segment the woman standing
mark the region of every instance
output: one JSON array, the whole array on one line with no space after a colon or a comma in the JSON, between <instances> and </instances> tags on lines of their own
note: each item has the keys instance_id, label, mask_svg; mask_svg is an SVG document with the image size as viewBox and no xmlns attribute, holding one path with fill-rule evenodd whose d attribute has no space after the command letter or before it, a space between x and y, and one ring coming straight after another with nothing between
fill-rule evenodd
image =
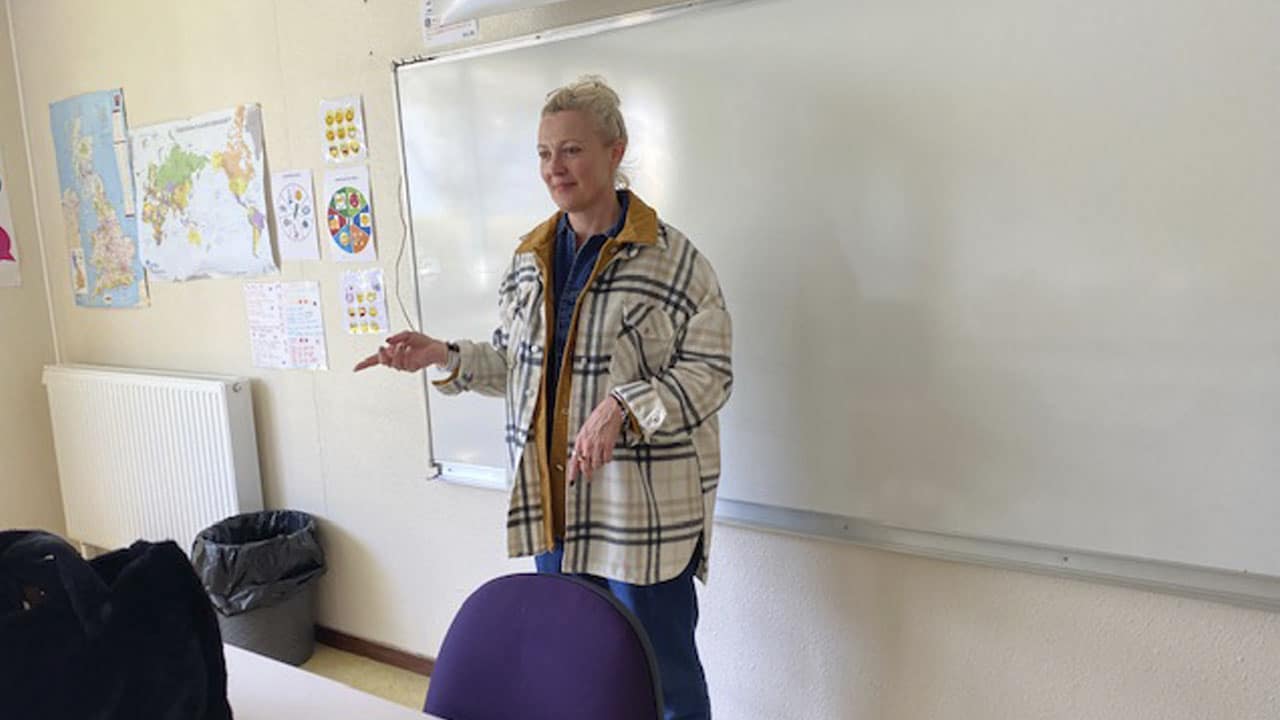
<instances>
[{"instance_id":1,"label":"woman standing","mask_svg":"<svg viewBox=\"0 0 1280 720\"><path fill-rule=\"evenodd\" d=\"M720 467L717 413L727 400L732 386L730 319L713 268L690 241L628 190L618 170L629 142L617 94L599 78L587 77L550 93L542 112L537 145L542 177L559 212L521 239L499 291L500 324L489 342L446 342L412 331L395 335L355 370L381 364L409 372L439 365L449 376L433 384L448 396L469 390L506 399L506 439L514 478L507 527L511 556L534 555L538 571L580 574L607 588L641 620L658 657L667 718L710 718L706 683L693 639L698 613L693 577L706 578L712 515Z\"/></svg>"}]
</instances>

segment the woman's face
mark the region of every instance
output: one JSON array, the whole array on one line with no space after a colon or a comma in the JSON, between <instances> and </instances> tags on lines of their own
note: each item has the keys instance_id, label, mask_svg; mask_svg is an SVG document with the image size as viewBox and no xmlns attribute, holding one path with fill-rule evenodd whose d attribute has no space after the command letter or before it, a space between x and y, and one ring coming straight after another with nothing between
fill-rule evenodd
<instances>
[{"instance_id":1,"label":"woman's face","mask_svg":"<svg viewBox=\"0 0 1280 720\"><path fill-rule=\"evenodd\" d=\"M539 127L538 141L541 175L556 205L563 211L572 212L582 211L604 201L614 191L614 175L625 150L623 143L606 144L590 117L581 111L569 110L543 116Z\"/></svg>"}]
</instances>

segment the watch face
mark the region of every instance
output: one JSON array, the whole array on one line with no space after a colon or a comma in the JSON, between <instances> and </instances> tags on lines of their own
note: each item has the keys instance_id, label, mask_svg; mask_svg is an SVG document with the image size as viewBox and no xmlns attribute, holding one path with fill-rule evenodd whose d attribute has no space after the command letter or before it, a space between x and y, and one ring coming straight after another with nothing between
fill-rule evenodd
<instances>
[{"instance_id":1,"label":"watch face","mask_svg":"<svg viewBox=\"0 0 1280 720\"><path fill-rule=\"evenodd\" d=\"M280 222L280 226L287 239L295 242L302 241L313 236L314 228L314 213L306 193L300 185L289 183L278 192L276 209Z\"/></svg>"}]
</instances>

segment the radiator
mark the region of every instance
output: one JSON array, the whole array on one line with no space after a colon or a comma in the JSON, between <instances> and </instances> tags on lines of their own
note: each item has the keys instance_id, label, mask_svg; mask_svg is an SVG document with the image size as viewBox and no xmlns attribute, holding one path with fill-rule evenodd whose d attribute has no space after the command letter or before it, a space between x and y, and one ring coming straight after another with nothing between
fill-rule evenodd
<instances>
[{"instance_id":1,"label":"radiator","mask_svg":"<svg viewBox=\"0 0 1280 720\"><path fill-rule=\"evenodd\" d=\"M76 541L111 550L139 540L174 540L189 553L194 536L207 526L234 514L263 509L250 383L246 378L197 375L96 366L61 365L45 367L43 380L47 390L68 536Z\"/></svg>"}]
</instances>

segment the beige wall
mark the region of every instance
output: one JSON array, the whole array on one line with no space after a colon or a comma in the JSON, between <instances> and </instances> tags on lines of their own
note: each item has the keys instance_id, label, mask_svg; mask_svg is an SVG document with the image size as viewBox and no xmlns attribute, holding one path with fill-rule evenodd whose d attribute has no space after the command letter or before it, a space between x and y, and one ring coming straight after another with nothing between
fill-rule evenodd
<instances>
[{"instance_id":1,"label":"beige wall","mask_svg":"<svg viewBox=\"0 0 1280 720\"><path fill-rule=\"evenodd\" d=\"M1114 588L908 557L836 544L727 527L719 529L712 583L704 592L701 638L719 718L985 718L1278 718L1280 623L1275 615ZM321 621L344 631L433 655L465 593L495 574L531 565L504 559L505 499L499 493L426 483L424 395L418 378L388 373L353 375L345 370L377 343L343 334L332 301L340 269L328 262L285 265L284 278L320 280L325 290L331 372L267 372L250 366L240 281L225 280L153 285L153 308L141 311L92 312L74 308L65 272L51 273L59 338L67 360L254 375L267 503L309 510L323 516L331 567L322 592ZM364 93L382 266L392 273L400 235L391 61L422 52L416 30L418 2L379 0L246 0L200 3L163 0L13 0L41 213L52 268L67 264L46 105L74 93L123 86L134 127L256 100L263 105L271 169L321 168L313 136L319 99L356 92ZM573 1L482 23L484 41L645 3Z\"/></svg>"},{"instance_id":2,"label":"beige wall","mask_svg":"<svg viewBox=\"0 0 1280 720\"><path fill-rule=\"evenodd\" d=\"M0 288L0 528L31 527L63 532L64 524L47 404L40 378L43 366L54 362L55 356L28 172L28 156L21 125L17 83L8 31L7 8L0 8L0 150L3 156L23 282L21 288Z\"/></svg>"}]
</instances>

